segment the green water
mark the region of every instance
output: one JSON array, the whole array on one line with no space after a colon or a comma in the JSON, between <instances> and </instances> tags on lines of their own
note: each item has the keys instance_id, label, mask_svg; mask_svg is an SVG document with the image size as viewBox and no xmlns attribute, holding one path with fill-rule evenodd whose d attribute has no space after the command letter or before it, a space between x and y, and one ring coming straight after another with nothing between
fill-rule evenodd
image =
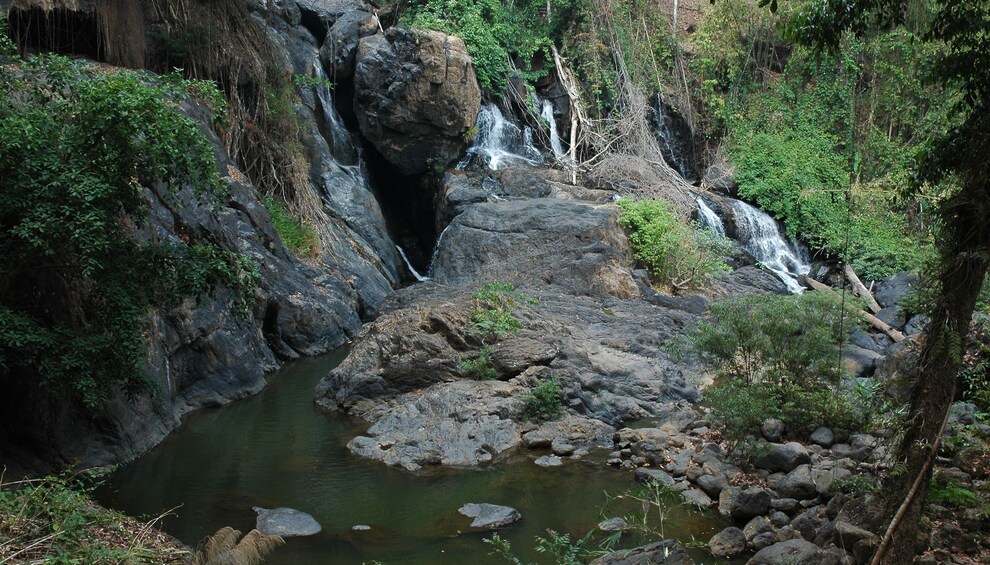
<instances>
[{"instance_id":1,"label":"green water","mask_svg":"<svg viewBox=\"0 0 990 565\"><path fill-rule=\"evenodd\" d=\"M483 540L487 533L458 533L468 522L455 511L466 502L486 502L513 506L524 518L501 533L526 562L553 562L534 551L534 538L550 528L579 538L601 520L607 492L615 495L636 487L631 472L609 468L602 463L605 453L593 453L582 460L566 460L563 467L544 469L531 463L538 454L524 452L484 469L436 469L416 475L353 456L344 445L365 427L361 421L317 409L313 403L313 389L318 380L341 361L342 353L293 363L273 375L270 386L257 396L222 408L203 410L189 416L178 430L153 451L115 473L98 495L102 503L130 514L151 517L173 509L163 520L161 528L190 545L221 527L230 526L245 532L254 526L253 506L295 508L312 514L324 528L320 534L306 538L291 538L266 561L270 564L358 564L375 560L388 564L499 563ZM708 539L723 524L680 507L670 507L664 525L667 537ZM612 502L607 516L626 514L635 508ZM647 541L631 536L624 540L626 547ZM352 525L371 525L371 531L351 531Z\"/></svg>"}]
</instances>

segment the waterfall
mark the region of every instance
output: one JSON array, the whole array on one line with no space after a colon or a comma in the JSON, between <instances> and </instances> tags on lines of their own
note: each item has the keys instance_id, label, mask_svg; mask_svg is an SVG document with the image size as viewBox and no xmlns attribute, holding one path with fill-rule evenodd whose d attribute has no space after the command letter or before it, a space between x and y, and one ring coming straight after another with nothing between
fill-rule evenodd
<instances>
[{"instance_id":1,"label":"waterfall","mask_svg":"<svg viewBox=\"0 0 990 565\"><path fill-rule=\"evenodd\" d=\"M447 232L451 224L448 224L441 232L436 241L434 247L433 253L432 253L428 268L428 272L429 278L433 276L433 272L435 263L439 254L440 247L442 240L444 236Z\"/></svg>"},{"instance_id":2,"label":"waterfall","mask_svg":"<svg viewBox=\"0 0 990 565\"><path fill-rule=\"evenodd\" d=\"M400 256L404 262L407 268L417 281L424 282L430 280L429 277L422 276L413 266L409 260L404 250L401 246L397 245L396 244L396 248Z\"/></svg>"},{"instance_id":3,"label":"waterfall","mask_svg":"<svg viewBox=\"0 0 990 565\"><path fill-rule=\"evenodd\" d=\"M716 235L726 237L726 231L723 223L720 217L705 203L700 196L695 198L698 208L698 223L702 226L709 229Z\"/></svg>"},{"instance_id":4,"label":"waterfall","mask_svg":"<svg viewBox=\"0 0 990 565\"><path fill-rule=\"evenodd\" d=\"M780 277L791 293L799 294L805 290L797 279L810 271L810 261L803 246L789 241L784 237L777 222L770 216L756 208L739 200L731 200L736 227L736 238L744 249L755 259Z\"/></svg>"},{"instance_id":5,"label":"waterfall","mask_svg":"<svg viewBox=\"0 0 990 565\"><path fill-rule=\"evenodd\" d=\"M540 99L534 94L533 96L534 100L541 109L541 117L548 122L549 130L549 135L551 148L555 156L559 158L564 157L567 155L559 136L553 110L553 105L551 101L547 99Z\"/></svg>"},{"instance_id":6,"label":"waterfall","mask_svg":"<svg viewBox=\"0 0 990 565\"><path fill-rule=\"evenodd\" d=\"M655 104L653 111L654 135L658 142L663 159L679 173L681 177L690 182L697 180L690 154L690 148L685 146L684 135L691 136L689 126L676 123L677 120L671 117L669 108L658 94L655 98ZM683 132L684 128L688 128L687 133Z\"/></svg>"},{"instance_id":7,"label":"waterfall","mask_svg":"<svg viewBox=\"0 0 990 565\"><path fill-rule=\"evenodd\" d=\"M534 165L542 163L544 158L532 143L532 132L528 127L520 128L505 118L497 106L493 104L485 104L479 113L476 124L477 133L473 143L462 160L457 165L456 169L465 169L475 157L480 158L482 163L493 171L512 163L524 163Z\"/></svg>"},{"instance_id":8,"label":"waterfall","mask_svg":"<svg viewBox=\"0 0 990 565\"><path fill-rule=\"evenodd\" d=\"M351 132L346 128L340 115L334 106L332 93L329 87L329 83L318 55L313 64L315 78L320 81L315 87L320 106L323 112L327 140L334 158L341 167L358 167L361 159Z\"/></svg>"}]
</instances>

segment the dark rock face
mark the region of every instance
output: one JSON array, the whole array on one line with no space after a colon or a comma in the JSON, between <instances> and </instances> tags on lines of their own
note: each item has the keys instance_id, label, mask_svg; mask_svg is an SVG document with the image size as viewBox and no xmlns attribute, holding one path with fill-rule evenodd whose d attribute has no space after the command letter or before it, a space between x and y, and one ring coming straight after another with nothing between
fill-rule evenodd
<instances>
[{"instance_id":1,"label":"dark rock face","mask_svg":"<svg viewBox=\"0 0 990 565\"><path fill-rule=\"evenodd\" d=\"M807 450L802 444L795 442L791 442L784 444L772 444L769 451L764 455L758 458L755 463L756 466L774 472L789 472L800 465L810 463L811 461L810 456Z\"/></svg>"},{"instance_id":2,"label":"dark rock face","mask_svg":"<svg viewBox=\"0 0 990 565\"><path fill-rule=\"evenodd\" d=\"M818 555L820 551L816 544L800 539L794 539L774 544L759 551L748 561L746 565L784 565L792 563L808 563Z\"/></svg>"},{"instance_id":3,"label":"dark rock face","mask_svg":"<svg viewBox=\"0 0 990 565\"><path fill-rule=\"evenodd\" d=\"M392 28L384 34L363 37L357 46L354 76L355 97L354 107L362 133L401 174L408 175L423 173L431 166L444 166L457 157L464 145L464 132L474 125L480 106L480 92L470 58L461 39L433 31L414 31Z\"/></svg>"},{"instance_id":4,"label":"dark rock face","mask_svg":"<svg viewBox=\"0 0 990 565\"><path fill-rule=\"evenodd\" d=\"M379 23L378 18L367 10L356 9L342 14L331 26L320 50L320 58L326 68L330 70L334 80L348 79L353 75L357 50L361 39L375 34L379 29Z\"/></svg>"},{"instance_id":5,"label":"dark rock face","mask_svg":"<svg viewBox=\"0 0 990 565\"><path fill-rule=\"evenodd\" d=\"M311 184L317 191L310 196L326 222L320 226L322 253L313 263L304 263L282 246L256 190L223 149L224 145L207 125L213 121L203 107L183 102L180 110L199 123L214 145L218 167L230 193L225 203L199 203L187 189L173 197L161 186L147 189L151 221L136 234L138 238L175 242L184 237L207 240L253 260L262 275L253 310L243 316L234 311L231 294L224 288L211 297L190 297L173 310L152 312L149 321L148 373L157 390L156 399L115 397L95 420L62 406L59 413L39 414L39 438L28 438L28 449L12 446L10 459L22 460L25 467L59 467L67 464L102 465L127 461L161 441L185 413L202 406L216 406L253 394L265 386L264 374L289 359L326 352L345 343L361 326L362 316L372 314L397 281L398 257L377 203L366 184L341 182L339 158L321 131L319 102L311 89L299 89L305 104L297 105ZM269 42L272 58L290 74L312 75L319 44L309 29L331 25L345 14L370 7L354 0L306 0L271 3L248 3Z\"/></svg>"},{"instance_id":6,"label":"dark rock face","mask_svg":"<svg viewBox=\"0 0 990 565\"><path fill-rule=\"evenodd\" d=\"M319 533L323 529L320 525L311 515L294 509L281 507L273 509L267 509L259 507L252 507L257 514L256 527L263 535L278 535L284 537L307 536Z\"/></svg>"}]
</instances>

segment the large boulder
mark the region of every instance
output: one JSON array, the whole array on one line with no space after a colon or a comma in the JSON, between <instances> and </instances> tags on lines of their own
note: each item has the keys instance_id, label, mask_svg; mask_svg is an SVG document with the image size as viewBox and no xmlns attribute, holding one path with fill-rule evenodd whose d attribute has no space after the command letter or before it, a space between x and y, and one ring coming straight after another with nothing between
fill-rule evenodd
<instances>
[{"instance_id":1,"label":"large boulder","mask_svg":"<svg viewBox=\"0 0 990 565\"><path fill-rule=\"evenodd\" d=\"M713 555L719 558L731 559L737 557L745 551L747 546L747 540L743 531L736 527L728 527L723 530L711 538L708 545L710 550Z\"/></svg>"},{"instance_id":2,"label":"large boulder","mask_svg":"<svg viewBox=\"0 0 990 565\"><path fill-rule=\"evenodd\" d=\"M752 518L766 514L770 508L771 500L770 492L758 487L751 487L744 489L737 487L728 487L721 491L719 499L719 511L724 517L742 521L747 521Z\"/></svg>"},{"instance_id":3,"label":"large boulder","mask_svg":"<svg viewBox=\"0 0 990 565\"><path fill-rule=\"evenodd\" d=\"M815 544L802 539L792 539L769 546L759 551L748 561L746 565L785 565L795 563L807 563L818 557L820 550Z\"/></svg>"},{"instance_id":4,"label":"large boulder","mask_svg":"<svg viewBox=\"0 0 990 565\"><path fill-rule=\"evenodd\" d=\"M361 38L357 48L354 76L354 106L361 132L401 174L410 175L426 172L431 166L443 167L458 156L465 143L465 132L474 125L480 107L481 95L471 60L461 39L435 31L411 30L391 28L385 33Z\"/></svg>"},{"instance_id":5,"label":"large boulder","mask_svg":"<svg viewBox=\"0 0 990 565\"><path fill-rule=\"evenodd\" d=\"M755 465L760 468L768 470L772 472L782 472L786 473L803 464L807 464L811 462L810 455L805 447L801 444L797 442L791 442L784 444L772 444L769 450L762 456L756 459Z\"/></svg>"}]
</instances>

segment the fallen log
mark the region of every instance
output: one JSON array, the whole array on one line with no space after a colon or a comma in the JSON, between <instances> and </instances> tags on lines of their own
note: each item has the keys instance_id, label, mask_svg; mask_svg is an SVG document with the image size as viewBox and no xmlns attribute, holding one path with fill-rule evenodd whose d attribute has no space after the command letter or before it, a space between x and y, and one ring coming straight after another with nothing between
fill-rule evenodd
<instances>
[{"instance_id":1,"label":"fallen log","mask_svg":"<svg viewBox=\"0 0 990 565\"><path fill-rule=\"evenodd\" d=\"M854 294L863 298L867 301L869 309L875 314L881 310L881 307L872 294L862 282L849 264L845 264L844 270L846 277L850 282L852 286Z\"/></svg>"},{"instance_id":2,"label":"fallen log","mask_svg":"<svg viewBox=\"0 0 990 565\"><path fill-rule=\"evenodd\" d=\"M883 332L896 342L901 342L907 338L903 333L889 325L870 313L860 310L856 310L870 325L878 330ZM804 282L810 287L815 290L828 293L837 294L834 289L809 277L805 277Z\"/></svg>"}]
</instances>

